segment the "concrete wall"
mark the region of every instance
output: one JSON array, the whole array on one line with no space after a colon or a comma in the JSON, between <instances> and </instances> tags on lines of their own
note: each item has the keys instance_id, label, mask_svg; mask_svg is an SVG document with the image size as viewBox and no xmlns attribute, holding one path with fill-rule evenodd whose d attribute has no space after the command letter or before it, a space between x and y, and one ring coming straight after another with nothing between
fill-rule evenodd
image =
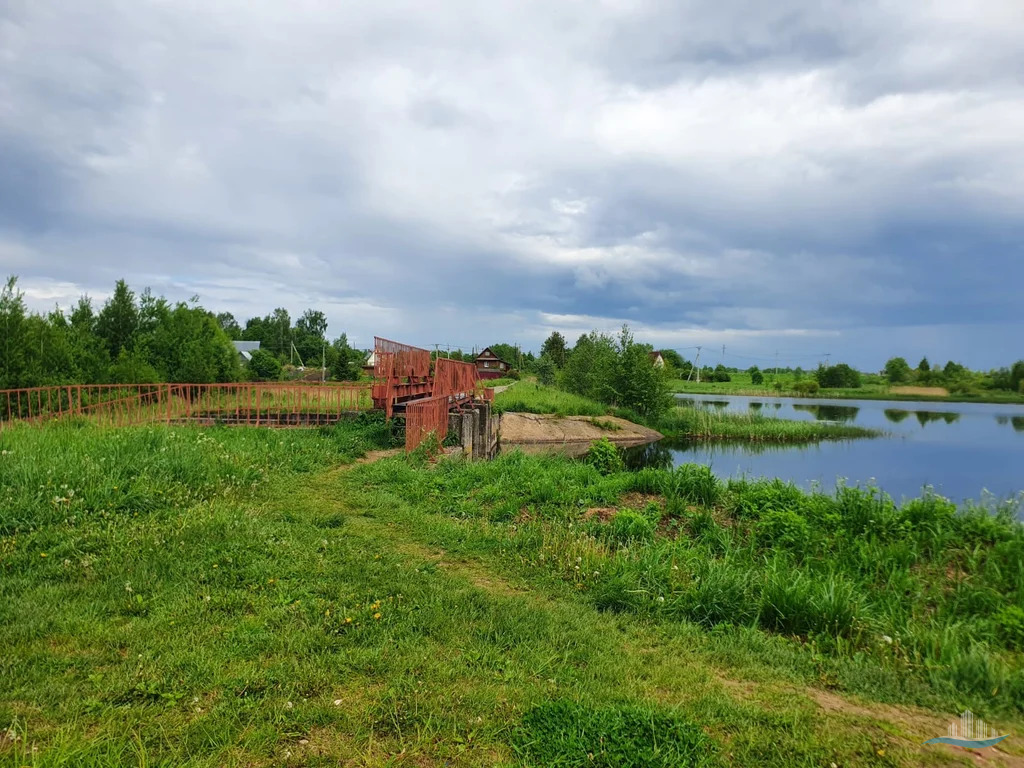
<instances>
[{"instance_id":1,"label":"concrete wall","mask_svg":"<svg viewBox=\"0 0 1024 768\"><path fill-rule=\"evenodd\" d=\"M458 435L463 455L475 460L486 460L494 457L497 452L497 445L500 426L500 414L493 414L490 402L477 402L470 408L465 409L460 413L449 414L449 432Z\"/></svg>"}]
</instances>

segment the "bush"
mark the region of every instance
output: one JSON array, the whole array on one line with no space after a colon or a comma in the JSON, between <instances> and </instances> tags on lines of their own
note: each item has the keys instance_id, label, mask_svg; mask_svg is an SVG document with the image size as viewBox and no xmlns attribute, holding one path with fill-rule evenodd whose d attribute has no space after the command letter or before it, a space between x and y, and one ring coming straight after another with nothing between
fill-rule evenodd
<instances>
[{"instance_id":1,"label":"bush","mask_svg":"<svg viewBox=\"0 0 1024 768\"><path fill-rule=\"evenodd\" d=\"M820 386L818 381L813 379L808 379L795 382L792 389L799 394L805 396L810 396L818 393Z\"/></svg>"},{"instance_id":2,"label":"bush","mask_svg":"<svg viewBox=\"0 0 1024 768\"><path fill-rule=\"evenodd\" d=\"M282 366L275 356L266 351L258 348L251 353L251 358L248 365L249 375L251 379L258 381L279 380L282 373Z\"/></svg>"},{"instance_id":3,"label":"bush","mask_svg":"<svg viewBox=\"0 0 1024 768\"><path fill-rule=\"evenodd\" d=\"M756 370L751 373L751 378L752 384L757 385L763 384L764 380L764 375L758 370Z\"/></svg>"},{"instance_id":4,"label":"bush","mask_svg":"<svg viewBox=\"0 0 1024 768\"><path fill-rule=\"evenodd\" d=\"M618 448L605 437L592 442L585 458L586 462L595 467L601 474L605 475L624 470L624 463Z\"/></svg>"},{"instance_id":5,"label":"bush","mask_svg":"<svg viewBox=\"0 0 1024 768\"><path fill-rule=\"evenodd\" d=\"M824 388L859 388L862 383L860 373L845 363L840 363L833 366L827 367L823 365L818 368L815 375L820 386Z\"/></svg>"},{"instance_id":6,"label":"bush","mask_svg":"<svg viewBox=\"0 0 1024 768\"><path fill-rule=\"evenodd\" d=\"M698 766L710 763L714 754L714 745L699 727L675 715L650 706L619 705L594 708L581 703L562 700L545 702L527 712L513 739L515 749L532 764L552 766L598 768L635 768Z\"/></svg>"}]
</instances>

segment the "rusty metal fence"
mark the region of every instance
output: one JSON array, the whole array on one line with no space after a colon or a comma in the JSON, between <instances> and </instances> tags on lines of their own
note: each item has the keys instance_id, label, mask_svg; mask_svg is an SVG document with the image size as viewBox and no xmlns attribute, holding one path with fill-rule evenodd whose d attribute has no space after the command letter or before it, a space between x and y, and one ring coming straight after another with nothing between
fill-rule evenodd
<instances>
[{"instance_id":1,"label":"rusty metal fence","mask_svg":"<svg viewBox=\"0 0 1024 768\"><path fill-rule=\"evenodd\" d=\"M432 433L436 436L438 443L442 443L447 435L448 425L448 416L450 404L448 395L443 395L417 400L409 404L406 409L406 452L412 451L417 447Z\"/></svg>"},{"instance_id":2,"label":"rusty metal fence","mask_svg":"<svg viewBox=\"0 0 1024 768\"><path fill-rule=\"evenodd\" d=\"M126 426L140 424L180 424L189 423L287 427L326 424L339 420L345 413L367 410L372 406L369 388L365 385L345 384L308 384L254 382L219 384L75 385L0 391L0 430L16 422L36 424L60 419L81 418L101 426Z\"/></svg>"},{"instance_id":3,"label":"rusty metal fence","mask_svg":"<svg viewBox=\"0 0 1024 768\"><path fill-rule=\"evenodd\" d=\"M472 397L476 392L480 384L475 364L443 358L438 358L435 362L435 368L432 395L436 397L445 395L451 397Z\"/></svg>"}]
</instances>

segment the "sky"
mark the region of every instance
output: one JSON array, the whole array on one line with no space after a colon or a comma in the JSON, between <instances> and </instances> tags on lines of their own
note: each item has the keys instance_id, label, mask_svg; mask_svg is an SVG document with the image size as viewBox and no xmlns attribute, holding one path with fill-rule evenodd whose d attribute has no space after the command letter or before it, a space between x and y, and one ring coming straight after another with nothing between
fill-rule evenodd
<instances>
[{"instance_id":1,"label":"sky","mask_svg":"<svg viewBox=\"0 0 1024 768\"><path fill-rule=\"evenodd\" d=\"M33 310L67 307L84 293L101 303L119 277L177 301L198 295L203 306L244 319L283 306L296 316L309 306L326 312L331 331L367 348L375 334L422 346L481 347L501 340L534 349L555 329L573 341L583 332L630 326L639 340L729 365L814 365L825 356L875 371L893 354L990 368L1024 357L1024 4L1020 0L815 2L714 0L453 0L364 3L341 0L89 0L0 0L0 274L15 274Z\"/></svg>"}]
</instances>

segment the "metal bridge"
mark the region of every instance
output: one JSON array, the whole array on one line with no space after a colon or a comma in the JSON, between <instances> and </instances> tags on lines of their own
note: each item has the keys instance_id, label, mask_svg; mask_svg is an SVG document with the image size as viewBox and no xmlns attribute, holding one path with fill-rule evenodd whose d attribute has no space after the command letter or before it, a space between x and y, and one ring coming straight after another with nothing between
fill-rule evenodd
<instances>
[{"instance_id":1,"label":"metal bridge","mask_svg":"<svg viewBox=\"0 0 1024 768\"><path fill-rule=\"evenodd\" d=\"M68 418L83 418L98 425L111 427L152 424L246 425L278 428L319 426L334 423L351 414L376 408L384 411L388 419L405 418L407 451L415 448L432 432L442 442L447 434L449 411L465 408L475 400L493 398L492 390L482 389L474 364L442 358L432 361L427 350L376 337L373 385L350 383L249 382L216 384L190 383L71 385L0 390L0 432L16 423L39 424Z\"/></svg>"}]
</instances>

